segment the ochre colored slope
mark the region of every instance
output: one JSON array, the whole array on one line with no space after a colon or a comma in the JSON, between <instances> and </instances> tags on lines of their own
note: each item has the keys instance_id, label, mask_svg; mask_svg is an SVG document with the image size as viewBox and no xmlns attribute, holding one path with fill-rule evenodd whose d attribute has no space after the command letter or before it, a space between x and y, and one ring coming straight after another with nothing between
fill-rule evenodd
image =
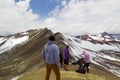
<instances>
[{"instance_id":1,"label":"ochre colored slope","mask_svg":"<svg viewBox=\"0 0 120 80\"><path fill-rule=\"evenodd\" d=\"M73 71L66 71L62 70L60 71L61 75L61 80L105 80L101 77L93 74L83 74L77 73ZM25 74L18 79L19 80L45 80L45 69L41 69L36 71L35 71ZM51 77L50 75L50 80L57 80L55 79L55 75L52 71Z\"/></svg>"}]
</instances>

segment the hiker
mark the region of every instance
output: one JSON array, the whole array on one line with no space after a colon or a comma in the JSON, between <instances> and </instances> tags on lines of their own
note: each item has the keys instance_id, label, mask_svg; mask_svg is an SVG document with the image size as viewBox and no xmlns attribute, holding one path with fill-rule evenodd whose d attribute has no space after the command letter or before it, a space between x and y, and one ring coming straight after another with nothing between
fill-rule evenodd
<instances>
[{"instance_id":1,"label":"hiker","mask_svg":"<svg viewBox=\"0 0 120 80\"><path fill-rule=\"evenodd\" d=\"M85 68L87 72L88 73L89 73L89 69L90 61L90 55L85 51L83 51L82 56L83 56L84 64L83 68Z\"/></svg>"},{"instance_id":2,"label":"hiker","mask_svg":"<svg viewBox=\"0 0 120 80\"><path fill-rule=\"evenodd\" d=\"M83 57L81 58L77 61L78 66L79 64L79 69L83 67L84 62L84 58Z\"/></svg>"},{"instance_id":3,"label":"hiker","mask_svg":"<svg viewBox=\"0 0 120 80\"><path fill-rule=\"evenodd\" d=\"M79 73L85 74L86 72L89 73L89 69L90 59L90 55L85 51L83 51L81 57L77 62L77 63L79 66L80 67L76 70L75 71Z\"/></svg>"},{"instance_id":4,"label":"hiker","mask_svg":"<svg viewBox=\"0 0 120 80\"><path fill-rule=\"evenodd\" d=\"M68 48L69 48L68 44L63 50L63 54L64 62L64 68L67 72L68 71L69 59L70 56Z\"/></svg>"},{"instance_id":5,"label":"hiker","mask_svg":"<svg viewBox=\"0 0 120 80\"><path fill-rule=\"evenodd\" d=\"M49 40L45 46L44 47L43 52L42 50L42 55L45 61L46 67L46 73L45 80L49 80L50 74L51 74L51 70L53 70L56 76L56 80L60 80L60 72L59 67L60 69L59 55L59 47L56 45L54 36L50 35L52 36L49 36Z\"/></svg>"},{"instance_id":6,"label":"hiker","mask_svg":"<svg viewBox=\"0 0 120 80\"><path fill-rule=\"evenodd\" d=\"M77 59L79 60L75 63L79 65L79 68L76 70L74 71L76 72L84 74L86 73L86 71L84 67L84 58L82 57L79 59Z\"/></svg>"}]
</instances>

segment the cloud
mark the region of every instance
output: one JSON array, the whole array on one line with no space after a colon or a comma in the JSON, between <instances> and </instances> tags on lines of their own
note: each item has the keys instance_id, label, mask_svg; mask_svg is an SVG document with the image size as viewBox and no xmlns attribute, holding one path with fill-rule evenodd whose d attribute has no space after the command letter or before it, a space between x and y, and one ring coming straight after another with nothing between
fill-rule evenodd
<instances>
[{"instance_id":1,"label":"cloud","mask_svg":"<svg viewBox=\"0 0 120 80\"><path fill-rule=\"evenodd\" d=\"M64 6L68 3L66 2L68 1L64 0L61 2L62 6Z\"/></svg>"},{"instance_id":2,"label":"cloud","mask_svg":"<svg viewBox=\"0 0 120 80\"><path fill-rule=\"evenodd\" d=\"M35 28L41 28L46 27L56 32L57 31L68 34L79 34L88 33L92 34L96 33L105 32L103 31L118 33L120 32L120 22L119 24L120 18L120 4L119 6L120 0L55 0L62 4L57 5L53 11L51 11L46 19L42 20L38 14L33 13L32 9L30 7L30 1L32 0L20 0L17 2L16 2L13 0L0 0L0 35L3 34L8 34L15 33L19 32L24 31ZM52 1L54 0L50 0L48 1Z\"/></svg>"},{"instance_id":3,"label":"cloud","mask_svg":"<svg viewBox=\"0 0 120 80\"><path fill-rule=\"evenodd\" d=\"M77 34L90 33L90 34L103 32L105 31L113 33L119 33L120 31L120 22L119 24L120 18L120 4L119 6L120 0L72 0L67 3L65 1L67 0L63 0L61 3L61 6L57 6L52 12L51 16L46 19L42 25L48 26L51 29L55 31L59 31L65 33ZM61 7L62 5L62 9Z\"/></svg>"},{"instance_id":4,"label":"cloud","mask_svg":"<svg viewBox=\"0 0 120 80\"><path fill-rule=\"evenodd\" d=\"M3 34L11 34L19 32L25 31L29 29L36 28L38 27L40 23L39 16L37 14L33 14L32 9L30 9L30 0L20 0L17 2L16 2L13 0L0 0L0 32L1 36Z\"/></svg>"}]
</instances>

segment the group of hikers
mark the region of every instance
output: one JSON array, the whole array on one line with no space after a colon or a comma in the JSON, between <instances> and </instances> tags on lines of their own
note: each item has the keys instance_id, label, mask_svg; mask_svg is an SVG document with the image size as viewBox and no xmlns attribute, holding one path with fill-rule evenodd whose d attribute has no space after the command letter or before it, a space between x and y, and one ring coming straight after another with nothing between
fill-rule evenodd
<instances>
[{"instance_id":1,"label":"group of hikers","mask_svg":"<svg viewBox=\"0 0 120 80\"><path fill-rule=\"evenodd\" d=\"M60 50L58 46L55 42L55 38L52 34L50 37L49 35L49 40L44 47L42 53L42 55L45 61L46 67L46 73L45 80L49 80L50 74L51 74L51 70L53 70L56 76L56 80L60 80L60 72L59 68L63 67L65 71L66 71L70 70L68 68L70 56L69 50L69 46L67 44L66 46L60 53ZM80 56L82 56L77 62L78 65L79 63L79 69L76 70L76 72L85 73L85 72L89 73L90 56L89 55L86 51L83 51L82 55Z\"/></svg>"}]
</instances>

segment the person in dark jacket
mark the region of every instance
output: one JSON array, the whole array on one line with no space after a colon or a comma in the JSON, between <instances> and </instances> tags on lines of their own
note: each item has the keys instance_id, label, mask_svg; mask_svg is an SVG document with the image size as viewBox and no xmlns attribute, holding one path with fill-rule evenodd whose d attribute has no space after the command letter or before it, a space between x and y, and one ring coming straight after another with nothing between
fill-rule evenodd
<instances>
[{"instance_id":1,"label":"person in dark jacket","mask_svg":"<svg viewBox=\"0 0 120 80\"><path fill-rule=\"evenodd\" d=\"M67 72L68 70L69 60L70 54L68 49L69 47L67 44L66 48L63 49L63 53L64 63L64 68Z\"/></svg>"},{"instance_id":2,"label":"person in dark jacket","mask_svg":"<svg viewBox=\"0 0 120 80\"><path fill-rule=\"evenodd\" d=\"M49 80L50 75L51 71L52 70L53 70L56 76L56 80L60 80L60 74L59 67L60 69L59 55L59 47L56 45L54 36L50 36L49 39L48 43L45 45L43 51L42 50L42 55L45 61L46 65L46 73L45 80Z\"/></svg>"}]
</instances>

